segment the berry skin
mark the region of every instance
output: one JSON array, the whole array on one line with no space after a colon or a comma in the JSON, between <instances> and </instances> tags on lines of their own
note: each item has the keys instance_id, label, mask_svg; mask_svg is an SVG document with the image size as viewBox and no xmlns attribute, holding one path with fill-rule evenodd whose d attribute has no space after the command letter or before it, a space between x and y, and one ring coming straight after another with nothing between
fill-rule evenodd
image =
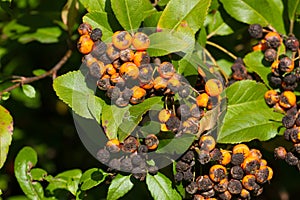
<instances>
[{"instance_id":1,"label":"berry skin","mask_svg":"<svg viewBox=\"0 0 300 200\"><path fill-rule=\"evenodd\" d=\"M251 24L248 29L248 31L251 37L254 38L259 39L263 37L263 29L261 25L259 24Z\"/></svg>"},{"instance_id":2,"label":"berry skin","mask_svg":"<svg viewBox=\"0 0 300 200\"><path fill-rule=\"evenodd\" d=\"M285 45L287 49L293 51L291 52L296 52L299 48L299 42L297 38L293 35L289 35L289 36L285 41Z\"/></svg>"},{"instance_id":3,"label":"berry skin","mask_svg":"<svg viewBox=\"0 0 300 200\"><path fill-rule=\"evenodd\" d=\"M196 97L196 104L200 107L206 108L208 103L209 97L210 96L206 93L203 93L201 94Z\"/></svg>"},{"instance_id":4,"label":"berry skin","mask_svg":"<svg viewBox=\"0 0 300 200\"><path fill-rule=\"evenodd\" d=\"M137 32L137 34L136 32L132 38L132 45L135 49L140 51L141 50L145 50L149 47L150 43L150 40L148 36L149 35L145 35L147 34L141 32Z\"/></svg>"},{"instance_id":5,"label":"berry skin","mask_svg":"<svg viewBox=\"0 0 300 200\"><path fill-rule=\"evenodd\" d=\"M83 24L80 24L77 30L80 35L89 35L92 31L92 26L90 24L86 23L81 23Z\"/></svg>"},{"instance_id":6,"label":"berry skin","mask_svg":"<svg viewBox=\"0 0 300 200\"><path fill-rule=\"evenodd\" d=\"M265 36L266 42L269 48L275 48L275 49L279 47L282 42L282 40L280 36L277 32L270 32Z\"/></svg>"},{"instance_id":7,"label":"berry skin","mask_svg":"<svg viewBox=\"0 0 300 200\"><path fill-rule=\"evenodd\" d=\"M280 106L284 108L288 108L286 109L293 107L295 104L296 106L296 97L294 93L290 91L285 91L280 95L279 104Z\"/></svg>"},{"instance_id":8,"label":"berry skin","mask_svg":"<svg viewBox=\"0 0 300 200\"><path fill-rule=\"evenodd\" d=\"M290 59L290 58L286 56L287 57L284 57L280 59L278 67L279 67L280 71L285 72L289 72L293 71L294 67L294 61Z\"/></svg>"},{"instance_id":9,"label":"berry skin","mask_svg":"<svg viewBox=\"0 0 300 200\"><path fill-rule=\"evenodd\" d=\"M232 150L232 153L235 154L241 153L245 156L243 157L247 157L250 150L248 146L244 144L238 144L234 146Z\"/></svg>"},{"instance_id":10,"label":"berry skin","mask_svg":"<svg viewBox=\"0 0 300 200\"><path fill-rule=\"evenodd\" d=\"M139 66L143 64L149 64L150 62L150 58L149 54L145 51L137 51L134 55L134 57L133 62L138 66Z\"/></svg>"},{"instance_id":11,"label":"berry skin","mask_svg":"<svg viewBox=\"0 0 300 200\"><path fill-rule=\"evenodd\" d=\"M265 39L262 39L258 44L252 47L252 50L255 51L263 51L267 49L268 47L267 43Z\"/></svg>"},{"instance_id":12,"label":"berry skin","mask_svg":"<svg viewBox=\"0 0 300 200\"><path fill-rule=\"evenodd\" d=\"M137 104L143 102L145 98L146 94L146 90L145 90L142 88L138 86L134 86L131 90L133 91L132 98L131 96L130 103L135 104Z\"/></svg>"},{"instance_id":13,"label":"berry skin","mask_svg":"<svg viewBox=\"0 0 300 200\"><path fill-rule=\"evenodd\" d=\"M166 109L163 109L159 112L158 117L159 121L162 123L166 123L169 119L171 116L171 112L170 111Z\"/></svg>"},{"instance_id":14,"label":"berry skin","mask_svg":"<svg viewBox=\"0 0 300 200\"><path fill-rule=\"evenodd\" d=\"M152 134L148 134L150 135L147 135L144 142L145 142L145 144L149 150L154 150L158 147L159 143L159 141L156 135Z\"/></svg>"},{"instance_id":15,"label":"berry skin","mask_svg":"<svg viewBox=\"0 0 300 200\"><path fill-rule=\"evenodd\" d=\"M130 33L129 33L126 31L117 31L113 34L112 38L112 42L115 47L121 50L127 49L131 44L132 37L131 37Z\"/></svg>"},{"instance_id":16,"label":"berry skin","mask_svg":"<svg viewBox=\"0 0 300 200\"><path fill-rule=\"evenodd\" d=\"M260 167L260 162L258 158L254 157L253 157L249 156L251 157L246 157L241 165L241 166L247 175L248 174L254 174L256 170L258 170Z\"/></svg>"},{"instance_id":17,"label":"berry skin","mask_svg":"<svg viewBox=\"0 0 300 200\"><path fill-rule=\"evenodd\" d=\"M277 51L274 49L270 48L268 49L264 52L264 56L265 60L269 62L272 62L276 59L277 55Z\"/></svg>"},{"instance_id":18,"label":"berry skin","mask_svg":"<svg viewBox=\"0 0 300 200\"><path fill-rule=\"evenodd\" d=\"M198 186L198 189L201 191L207 191L213 188L214 184L213 183L209 177L210 176L205 175L203 176L201 176L197 177L196 182Z\"/></svg>"},{"instance_id":19,"label":"berry skin","mask_svg":"<svg viewBox=\"0 0 300 200\"><path fill-rule=\"evenodd\" d=\"M111 60L114 61L118 59L120 55L120 50L115 47L114 46L112 43L108 43L110 44L107 44L106 53Z\"/></svg>"},{"instance_id":20,"label":"berry skin","mask_svg":"<svg viewBox=\"0 0 300 200\"><path fill-rule=\"evenodd\" d=\"M89 35L82 35L79 39L78 44L77 42L77 47L80 53L84 54L88 54L92 51L94 43L94 42L90 37Z\"/></svg>"},{"instance_id":21,"label":"berry skin","mask_svg":"<svg viewBox=\"0 0 300 200\"><path fill-rule=\"evenodd\" d=\"M123 49L125 50L121 50L120 53L120 59L124 62L126 62L133 61L134 57L134 52L130 49Z\"/></svg>"},{"instance_id":22,"label":"berry skin","mask_svg":"<svg viewBox=\"0 0 300 200\"><path fill-rule=\"evenodd\" d=\"M107 150L112 153L116 153L120 151L120 143L118 139L109 139L111 140L107 141L106 146Z\"/></svg>"},{"instance_id":23,"label":"berry skin","mask_svg":"<svg viewBox=\"0 0 300 200\"><path fill-rule=\"evenodd\" d=\"M292 166L294 166L298 164L299 160L292 152L288 152L285 158L285 160L287 163L288 164Z\"/></svg>"},{"instance_id":24,"label":"berry skin","mask_svg":"<svg viewBox=\"0 0 300 200\"><path fill-rule=\"evenodd\" d=\"M209 79L205 84L205 89L206 93L210 96L216 96L220 95L223 90L222 82L217 79Z\"/></svg>"},{"instance_id":25,"label":"berry skin","mask_svg":"<svg viewBox=\"0 0 300 200\"><path fill-rule=\"evenodd\" d=\"M235 179L239 179L238 180L242 179L244 175L244 171L243 170L240 166L236 165L237 166L233 166L230 170L231 177Z\"/></svg>"},{"instance_id":26,"label":"berry skin","mask_svg":"<svg viewBox=\"0 0 300 200\"><path fill-rule=\"evenodd\" d=\"M153 83L154 85L154 89L157 90L165 90L167 88L168 82L167 80L159 76L155 78Z\"/></svg>"},{"instance_id":27,"label":"berry skin","mask_svg":"<svg viewBox=\"0 0 300 200\"><path fill-rule=\"evenodd\" d=\"M209 173L209 175L210 179L214 181L215 182L219 182L227 176L227 171L225 167L221 165L220 165L216 164L218 165L214 165L210 168Z\"/></svg>"},{"instance_id":28,"label":"berry skin","mask_svg":"<svg viewBox=\"0 0 300 200\"><path fill-rule=\"evenodd\" d=\"M228 180L229 179L225 178L221 180L220 181L219 183L214 185L214 190L220 193L223 192L225 192L227 190L228 184Z\"/></svg>"},{"instance_id":29,"label":"berry skin","mask_svg":"<svg viewBox=\"0 0 300 200\"><path fill-rule=\"evenodd\" d=\"M161 77L166 79L170 79L175 73L175 70L173 65L171 64L173 63L168 62L164 62L160 64L158 68L158 72Z\"/></svg>"},{"instance_id":30,"label":"berry skin","mask_svg":"<svg viewBox=\"0 0 300 200\"><path fill-rule=\"evenodd\" d=\"M243 187L240 181L239 180L231 179L228 184L228 191L232 194L240 194L243 188Z\"/></svg>"},{"instance_id":31,"label":"berry skin","mask_svg":"<svg viewBox=\"0 0 300 200\"><path fill-rule=\"evenodd\" d=\"M263 184L264 183L272 178L273 174L270 173L274 173L273 172L269 172L269 168L270 170L271 168L267 166L261 166L255 173L256 182L260 184ZM270 178L269 176L270 175Z\"/></svg>"},{"instance_id":32,"label":"berry skin","mask_svg":"<svg viewBox=\"0 0 300 200\"><path fill-rule=\"evenodd\" d=\"M242 184L244 187L246 189L250 191L251 191L258 187L258 184L256 183L256 179L254 175L247 175L245 176L244 176L242 180Z\"/></svg>"},{"instance_id":33,"label":"berry skin","mask_svg":"<svg viewBox=\"0 0 300 200\"><path fill-rule=\"evenodd\" d=\"M215 148L216 144L216 142L214 138L212 136L208 135L205 135L201 136L201 137L199 141L199 146L201 150L211 151Z\"/></svg>"},{"instance_id":34,"label":"berry skin","mask_svg":"<svg viewBox=\"0 0 300 200\"><path fill-rule=\"evenodd\" d=\"M222 159L218 162L221 164L224 166L225 166L231 162L231 155L229 151L227 150L220 150L222 154Z\"/></svg>"},{"instance_id":35,"label":"berry skin","mask_svg":"<svg viewBox=\"0 0 300 200\"><path fill-rule=\"evenodd\" d=\"M96 29L93 29L90 35L91 39L94 41L98 41L99 40L100 41L102 37L102 30L98 28L94 28Z\"/></svg>"}]
</instances>

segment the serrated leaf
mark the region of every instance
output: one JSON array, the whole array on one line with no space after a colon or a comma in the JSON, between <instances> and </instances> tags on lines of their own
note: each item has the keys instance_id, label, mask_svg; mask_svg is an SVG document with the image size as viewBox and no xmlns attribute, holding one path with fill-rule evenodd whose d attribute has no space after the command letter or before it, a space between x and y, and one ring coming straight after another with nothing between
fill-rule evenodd
<instances>
[{"instance_id":1,"label":"serrated leaf","mask_svg":"<svg viewBox=\"0 0 300 200\"><path fill-rule=\"evenodd\" d=\"M159 172L157 174L153 176L149 174L147 174L146 181L146 183L151 194L154 199L155 200L162 200L160 199L169 200L180 200L182 199L178 192L173 188L172 187L172 183L166 176Z\"/></svg>"},{"instance_id":2,"label":"serrated leaf","mask_svg":"<svg viewBox=\"0 0 300 200\"><path fill-rule=\"evenodd\" d=\"M15 175L20 186L25 195L30 199L43 199L44 195L43 188L38 182L33 183L31 180L30 173L31 168L35 166L37 162L37 154L33 148L29 147L23 147L19 152L16 157L14 165L14 169Z\"/></svg>"},{"instance_id":3,"label":"serrated leaf","mask_svg":"<svg viewBox=\"0 0 300 200\"><path fill-rule=\"evenodd\" d=\"M246 55L243 60L249 72L253 72L257 73L264 82L265 84L269 86L268 75L269 73L270 75L271 71L270 67L265 65L264 62L264 53L260 51L253 51L255 52L251 52Z\"/></svg>"},{"instance_id":4,"label":"serrated leaf","mask_svg":"<svg viewBox=\"0 0 300 200\"><path fill-rule=\"evenodd\" d=\"M134 130L142 119L142 116L149 110L153 107L157 108L158 107L162 109L163 107L163 102L161 98L162 97L152 97L145 100L141 103L136 105L131 106L126 114L126 117L124 117L122 122L119 126L118 135L119 140L122 141Z\"/></svg>"},{"instance_id":5,"label":"serrated leaf","mask_svg":"<svg viewBox=\"0 0 300 200\"><path fill-rule=\"evenodd\" d=\"M112 9L115 15L119 22L125 30L134 30L139 28L144 18L150 14L152 9L154 12L154 9L149 0L111 0L111 3Z\"/></svg>"},{"instance_id":6,"label":"serrated leaf","mask_svg":"<svg viewBox=\"0 0 300 200\"><path fill-rule=\"evenodd\" d=\"M217 11L207 16L208 32L208 38L209 38L215 35L219 35L221 36L228 35L232 33L233 33L233 31L230 26L227 25L224 21L221 15L220 11Z\"/></svg>"},{"instance_id":7,"label":"serrated leaf","mask_svg":"<svg viewBox=\"0 0 300 200\"><path fill-rule=\"evenodd\" d=\"M49 184L46 189L51 193L53 194L55 189L65 189L72 193L75 196L78 189L79 182L82 175L82 173L80 169L75 169L71 170L65 171L59 174L54 177L46 177L46 179L49 183Z\"/></svg>"},{"instance_id":8,"label":"serrated leaf","mask_svg":"<svg viewBox=\"0 0 300 200\"><path fill-rule=\"evenodd\" d=\"M84 76L80 71L72 71L74 72L69 72L56 78L54 81L53 86L56 93L59 98L64 102L70 106L75 113L85 118L92 119L93 119L93 117L90 112L88 108L88 100L90 95L94 95L94 91L87 87Z\"/></svg>"},{"instance_id":9,"label":"serrated leaf","mask_svg":"<svg viewBox=\"0 0 300 200\"><path fill-rule=\"evenodd\" d=\"M134 184L131 182L130 177L131 176L124 176L120 174L118 174L112 181L108 189L108 194L107 199L112 200L116 200L123 196L133 188Z\"/></svg>"},{"instance_id":10,"label":"serrated leaf","mask_svg":"<svg viewBox=\"0 0 300 200\"><path fill-rule=\"evenodd\" d=\"M62 30L58 27L42 27L44 28L39 28L33 33L26 33L21 36L20 37L18 40L20 43L25 44L33 41L37 41L41 43L55 43L59 41L59 39L58 39L62 32Z\"/></svg>"},{"instance_id":11,"label":"serrated leaf","mask_svg":"<svg viewBox=\"0 0 300 200\"><path fill-rule=\"evenodd\" d=\"M167 30L163 30L165 31L155 33L150 35L149 37L151 42L149 47L147 50L150 56L160 56L167 55L171 53L178 52L183 51L181 52L186 52L192 49L194 44L195 43L191 43L191 40L185 40L187 39L185 34L180 32L172 33Z\"/></svg>"},{"instance_id":12,"label":"serrated leaf","mask_svg":"<svg viewBox=\"0 0 300 200\"><path fill-rule=\"evenodd\" d=\"M83 22L89 23L93 28L100 28L102 31L103 37L102 35L102 40L105 41L111 38L113 32L108 22L108 20L107 13L102 11L93 11L91 12L86 14L83 18Z\"/></svg>"},{"instance_id":13,"label":"serrated leaf","mask_svg":"<svg viewBox=\"0 0 300 200\"><path fill-rule=\"evenodd\" d=\"M294 1L289 0L288 2L287 0L288 14L289 18L292 24L295 20L296 15L299 15L300 13L300 0L292 0Z\"/></svg>"},{"instance_id":14,"label":"serrated leaf","mask_svg":"<svg viewBox=\"0 0 300 200\"><path fill-rule=\"evenodd\" d=\"M43 69L35 69L37 70L33 70L32 72L35 76L39 76L46 73L47 71Z\"/></svg>"},{"instance_id":15,"label":"serrated leaf","mask_svg":"<svg viewBox=\"0 0 300 200\"><path fill-rule=\"evenodd\" d=\"M13 119L8 110L4 108L4 107L0 105L0 170L4 164L5 160L6 160L9 149L10 143L11 145L13 130Z\"/></svg>"},{"instance_id":16,"label":"serrated leaf","mask_svg":"<svg viewBox=\"0 0 300 200\"><path fill-rule=\"evenodd\" d=\"M281 122L283 115L279 113L275 112L270 108L269 108L265 102L264 97L265 92L268 90L264 84L253 81L246 80L248 81L240 81L235 83L230 86L225 90L228 101L227 111L224 120L224 122L220 130L217 140L220 143L232 143L248 142L252 140L257 139L261 141L265 141L274 137L277 135L278 128L282 125Z\"/></svg>"},{"instance_id":17,"label":"serrated leaf","mask_svg":"<svg viewBox=\"0 0 300 200\"><path fill-rule=\"evenodd\" d=\"M24 85L22 85L22 90L27 97L31 98L35 98L36 94L36 91L34 87L30 85L26 84Z\"/></svg>"},{"instance_id":18,"label":"serrated leaf","mask_svg":"<svg viewBox=\"0 0 300 200\"><path fill-rule=\"evenodd\" d=\"M105 6L106 0L79 0L82 5L86 8L88 12L97 11L97 12L100 11L105 12Z\"/></svg>"},{"instance_id":19,"label":"serrated leaf","mask_svg":"<svg viewBox=\"0 0 300 200\"><path fill-rule=\"evenodd\" d=\"M102 169L98 168L91 168L83 173L80 179L80 181L79 183L81 184L80 189L84 191L87 190L88 190L102 183L108 175L108 173L104 172Z\"/></svg>"},{"instance_id":20,"label":"serrated leaf","mask_svg":"<svg viewBox=\"0 0 300 200\"><path fill-rule=\"evenodd\" d=\"M272 25L277 31L281 33L285 33L284 23L283 18L277 16L282 16L283 12L283 4L281 0L255 0L257 1L249 0L220 0L228 14L237 20L248 24L252 24L257 23L263 26Z\"/></svg>"},{"instance_id":21,"label":"serrated leaf","mask_svg":"<svg viewBox=\"0 0 300 200\"><path fill-rule=\"evenodd\" d=\"M31 177L31 179L37 181L42 181L44 178L45 177L47 176L47 171L43 170L45 169L38 168L34 168L30 171Z\"/></svg>"},{"instance_id":22,"label":"serrated leaf","mask_svg":"<svg viewBox=\"0 0 300 200\"><path fill-rule=\"evenodd\" d=\"M193 31L193 33L195 33L200 29L203 24L205 18L209 7L211 2L211 0L191 0L187 1L181 0L170 0L163 12L157 26L160 29L169 29L172 31L176 30L184 20Z\"/></svg>"},{"instance_id":23,"label":"serrated leaf","mask_svg":"<svg viewBox=\"0 0 300 200\"><path fill-rule=\"evenodd\" d=\"M156 153L158 153L165 154L163 153L171 154L175 153L176 154L181 154L185 152L191 145L194 141L196 137L195 136L195 135L188 134L184 134L180 137L176 138L175 137L171 138L163 139L165 138L160 138L159 145L156 151ZM174 134L173 135L174 137Z\"/></svg>"}]
</instances>

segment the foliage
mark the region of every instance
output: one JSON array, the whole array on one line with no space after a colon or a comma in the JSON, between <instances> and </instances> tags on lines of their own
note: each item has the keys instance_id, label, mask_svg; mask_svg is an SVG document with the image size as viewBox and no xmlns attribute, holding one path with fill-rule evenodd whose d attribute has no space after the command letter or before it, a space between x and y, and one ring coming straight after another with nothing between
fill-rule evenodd
<instances>
[{"instance_id":1,"label":"foliage","mask_svg":"<svg viewBox=\"0 0 300 200\"><path fill-rule=\"evenodd\" d=\"M263 61L264 54L260 51L251 52L251 46L258 41L251 39L247 31L248 25L256 23L269 27L283 34L292 33L299 38L298 17L300 13L300 1L268 0L253 1L249 0L238 1L234 0L162 0L158 1L140 0L68 0L63 2L49 1L45 4L38 0L23 0L21 1L0 1L0 15L3 20L0 24L1 31L0 48L1 63L0 90L1 103L0 108L0 167L3 171L14 159L14 172L20 188L28 199L65 199L69 198L84 199L86 195L97 196L99 191L109 199L129 198L136 188L142 187L146 191L143 195L157 199L181 199L187 197L186 191L180 191L179 186L174 183L172 170L161 170L155 175L147 173L145 183L138 182L132 175L120 173L116 174L109 172L97 161L91 167L83 165L83 169L65 169L62 173L48 168L50 164L38 156L46 155L47 139L43 139L42 133L48 138L51 133L65 127L64 115L56 122L60 124L45 134L40 131L47 122L42 114L35 119L46 121L39 125L35 121L34 125L42 127L36 135L22 134L22 130L12 126L15 120L22 126L22 120L26 121L31 118L17 113L24 106L24 114L29 110L40 109L43 103L49 100L59 108L57 113L67 113L65 103L72 111L74 116L85 122L89 120L95 121L103 130L107 139L118 139L122 141L135 130L140 128L141 132L159 131L160 127L155 123L142 127L140 125L146 113L163 109L165 101L161 96L152 97L139 104L120 108L112 104L104 94L100 92L86 80L87 73L80 65L81 55L74 49L78 38L77 28L81 22L87 22L94 28L100 28L103 33L102 41L109 41L116 30L126 30L132 33L139 29L148 34L151 42L148 52L151 57L160 57L171 62L179 73L191 83L195 83L200 67L209 78L220 78L226 86L232 73L230 68L237 57L242 57L248 71L258 76L261 82L246 80L236 82L226 88L222 94L222 103L200 120L200 130L197 135L187 135L175 140L167 135L160 142L157 154L181 154L203 133L215 134L218 144L224 145L246 142L261 142L272 141L280 134L282 113L275 112L265 104L264 93L271 88L269 81L270 64ZM61 135L56 134L52 145L56 147L63 144ZM54 78L53 82L36 82L49 76ZM58 61L61 56L67 51L72 51L73 55L69 55ZM32 138L25 142L18 140L18 136ZM72 146L65 145L67 153L72 154ZM0 195L8 189L2 186L0 180ZM81 156L77 162L84 165L80 158L89 159L89 156ZM10 146L12 141L16 140L16 147ZM45 146L37 146L41 141ZM18 155L9 155L9 148L12 153ZM30 53L31 48L36 49ZM58 72L62 66L66 66ZM72 135L69 139L78 135ZM70 61L64 64L71 57ZM65 104L57 100L62 100Z\"/></svg>"}]
</instances>

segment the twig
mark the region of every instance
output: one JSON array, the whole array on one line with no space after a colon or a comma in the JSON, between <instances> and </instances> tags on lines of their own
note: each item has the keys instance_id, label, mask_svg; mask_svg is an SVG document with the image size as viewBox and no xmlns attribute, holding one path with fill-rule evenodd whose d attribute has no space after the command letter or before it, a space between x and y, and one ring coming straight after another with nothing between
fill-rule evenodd
<instances>
[{"instance_id":1,"label":"twig","mask_svg":"<svg viewBox=\"0 0 300 200\"><path fill-rule=\"evenodd\" d=\"M225 53L231 57L235 60L237 59L237 56L236 56L221 46L217 44L210 41L207 41L206 44L213 46L217 48Z\"/></svg>"},{"instance_id":2,"label":"twig","mask_svg":"<svg viewBox=\"0 0 300 200\"><path fill-rule=\"evenodd\" d=\"M53 80L56 76L56 72L65 64L72 54L72 50L68 50L65 54L55 66L51 69L45 73L38 76L30 77L19 77L18 83L15 84L1 91L0 92L0 98L2 97L3 93L5 93L17 88L25 84L26 84L42 79L51 75L52 75ZM15 80L11 82L16 82L16 80Z\"/></svg>"}]
</instances>

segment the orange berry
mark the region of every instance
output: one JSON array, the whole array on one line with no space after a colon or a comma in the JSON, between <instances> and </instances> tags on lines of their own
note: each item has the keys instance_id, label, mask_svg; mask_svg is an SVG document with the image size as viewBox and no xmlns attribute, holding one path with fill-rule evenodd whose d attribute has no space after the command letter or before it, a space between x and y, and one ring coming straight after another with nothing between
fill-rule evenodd
<instances>
[{"instance_id":1,"label":"orange berry","mask_svg":"<svg viewBox=\"0 0 300 200\"><path fill-rule=\"evenodd\" d=\"M295 94L291 91L284 91L280 96L279 101L279 105L282 107L287 109L293 107L295 104L296 106L296 98Z\"/></svg>"},{"instance_id":2,"label":"orange berry","mask_svg":"<svg viewBox=\"0 0 300 200\"><path fill-rule=\"evenodd\" d=\"M113 34L112 38L112 42L115 47L121 50L126 49L131 45L131 42L132 38L130 34L126 31L117 31Z\"/></svg>"},{"instance_id":3,"label":"orange berry","mask_svg":"<svg viewBox=\"0 0 300 200\"><path fill-rule=\"evenodd\" d=\"M81 23L83 24L80 24L77 30L80 35L89 35L92 31L92 26L90 24L86 23Z\"/></svg>"},{"instance_id":4,"label":"orange berry","mask_svg":"<svg viewBox=\"0 0 300 200\"><path fill-rule=\"evenodd\" d=\"M145 51L137 51L134 55L134 63L138 66L143 65L141 64L146 64L150 63L150 58L149 54Z\"/></svg>"},{"instance_id":5,"label":"orange berry","mask_svg":"<svg viewBox=\"0 0 300 200\"><path fill-rule=\"evenodd\" d=\"M78 44L77 42L77 47L80 53L84 54L88 54L92 51L94 43L92 39L91 39L89 35L82 35L79 39Z\"/></svg>"},{"instance_id":6,"label":"orange berry","mask_svg":"<svg viewBox=\"0 0 300 200\"><path fill-rule=\"evenodd\" d=\"M224 166L225 166L231 162L231 153L227 150L222 150L224 149L220 150L222 154L222 160L219 161L220 164Z\"/></svg>"},{"instance_id":7,"label":"orange berry","mask_svg":"<svg viewBox=\"0 0 300 200\"><path fill-rule=\"evenodd\" d=\"M200 107L205 107L203 108L207 107L208 101L209 101L209 97L207 93L204 93L200 94L200 95L196 97L196 104Z\"/></svg>"},{"instance_id":8,"label":"orange berry","mask_svg":"<svg viewBox=\"0 0 300 200\"><path fill-rule=\"evenodd\" d=\"M134 63L130 62L124 62L126 63L122 64L119 70L119 71L121 75L125 80L129 78L133 79L137 79L139 75L139 70L138 68Z\"/></svg>"},{"instance_id":9,"label":"orange berry","mask_svg":"<svg viewBox=\"0 0 300 200\"><path fill-rule=\"evenodd\" d=\"M245 156L243 157L247 157L249 153L250 150L248 146L244 144L238 144L234 146L232 150L232 153L235 154L241 153Z\"/></svg>"},{"instance_id":10,"label":"orange berry","mask_svg":"<svg viewBox=\"0 0 300 200\"><path fill-rule=\"evenodd\" d=\"M222 165L220 165L216 164L211 167L209 171L209 175L210 179L214 181L215 182L219 182L225 178L226 178L227 174L227 172L226 168Z\"/></svg>"},{"instance_id":11,"label":"orange berry","mask_svg":"<svg viewBox=\"0 0 300 200\"><path fill-rule=\"evenodd\" d=\"M132 43L133 47L137 50L146 50L150 45L150 40L148 36L149 35L145 35L147 34L141 32L137 32L137 34L136 32L132 38Z\"/></svg>"},{"instance_id":12,"label":"orange berry","mask_svg":"<svg viewBox=\"0 0 300 200\"><path fill-rule=\"evenodd\" d=\"M279 103L279 97L278 93L274 90L268 90L265 94L264 96L265 100L268 105L275 105L278 101Z\"/></svg>"},{"instance_id":13,"label":"orange berry","mask_svg":"<svg viewBox=\"0 0 300 200\"><path fill-rule=\"evenodd\" d=\"M208 95L212 96L216 96L220 95L223 90L223 86L220 80L216 79L208 79L210 80L206 81L205 86L205 90Z\"/></svg>"}]
</instances>

